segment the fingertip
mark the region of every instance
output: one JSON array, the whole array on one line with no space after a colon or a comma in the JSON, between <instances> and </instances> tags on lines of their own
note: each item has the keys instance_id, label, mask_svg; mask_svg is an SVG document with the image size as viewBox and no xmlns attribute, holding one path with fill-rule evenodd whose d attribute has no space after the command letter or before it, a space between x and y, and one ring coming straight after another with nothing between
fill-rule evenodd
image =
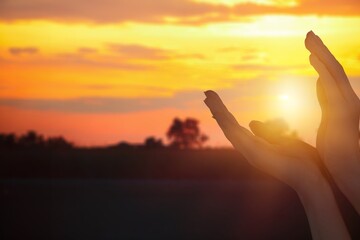
<instances>
[{"instance_id":1,"label":"fingertip","mask_svg":"<svg viewBox=\"0 0 360 240\"><path fill-rule=\"evenodd\" d=\"M249 127L252 132L256 135L258 136L262 135L263 124L264 126L263 122L255 120L253 120L249 123Z\"/></svg>"},{"instance_id":2,"label":"fingertip","mask_svg":"<svg viewBox=\"0 0 360 240\"><path fill-rule=\"evenodd\" d=\"M211 90L208 90L204 92L205 96L208 97L216 97L217 96L218 97L217 93L215 91Z\"/></svg>"},{"instance_id":3,"label":"fingertip","mask_svg":"<svg viewBox=\"0 0 360 240\"><path fill-rule=\"evenodd\" d=\"M304 44L305 42L305 47L311 52L313 51L314 47L314 41L316 36L312 30L308 32L305 39Z\"/></svg>"},{"instance_id":4,"label":"fingertip","mask_svg":"<svg viewBox=\"0 0 360 240\"><path fill-rule=\"evenodd\" d=\"M214 115L218 115L217 112L218 112L217 108L218 110L217 104L212 101L208 97L203 101L205 104L209 109L213 116L214 118Z\"/></svg>"},{"instance_id":5,"label":"fingertip","mask_svg":"<svg viewBox=\"0 0 360 240\"><path fill-rule=\"evenodd\" d=\"M316 69L322 66L323 65L319 58L314 54L310 54L309 59L310 64Z\"/></svg>"},{"instance_id":6,"label":"fingertip","mask_svg":"<svg viewBox=\"0 0 360 240\"><path fill-rule=\"evenodd\" d=\"M306 37L310 37L315 35L315 33L311 30L307 33Z\"/></svg>"},{"instance_id":7,"label":"fingertip","mask_svg":"<svg viewBox=\"0 0 360 240\"><path fill-rule=\"evenodd\" d=\"M255 128L262 124L262 122L256 120L252 120L249 124L250 129L251 128Z\"/></svg>"}]
</instances>

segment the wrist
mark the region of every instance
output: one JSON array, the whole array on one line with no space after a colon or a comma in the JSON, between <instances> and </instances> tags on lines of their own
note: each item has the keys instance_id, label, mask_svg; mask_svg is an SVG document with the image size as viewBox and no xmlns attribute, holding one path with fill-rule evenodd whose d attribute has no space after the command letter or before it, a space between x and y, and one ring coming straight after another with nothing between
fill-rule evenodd
<instances>
[{"instance_id":1,"label":"wrist","mask_svg":"<svg viewBox=\"0 0 360 240\"><path fill-rule=\"evenodd\" d=\"M328 182L323 176L319 177L311 180L312 181L307 181L294 191L298 192L297 193L302 202L306 203L311 202L315 200L322 199L324 200L325 196L327 199L328 197L333 198L333 193L329 183Z\"/></svg>"},{"instance_id":2,"label":"wrist","mask_svg":"<svg viewBox=\"0 0 360 240\"><path fill-rule=\"evenodd\" d=\"M320 171L317 172L309 175L303 178L301 182L300 182L294 187L293 188L297 194L301 197L306 197L316 195L319 191L324 192L328 192L329 190L331 191L330 185L326 179Z\"/></svg>"},{"instance_id":3,"label":"wrist","mask_svg":"<svg viewBox=\"0 0 360 240\"><path fill-rule=\"evenodd\" d=\"M305 186L308 188L303 188L297 192L300 199L304 207L310 226L313 238L314 239L325 239L332 240L343 239L350 240L350 237L337 205L335 197L329 184L325 178L320 178L310 184Z\"/></svg>"}]
</instances>

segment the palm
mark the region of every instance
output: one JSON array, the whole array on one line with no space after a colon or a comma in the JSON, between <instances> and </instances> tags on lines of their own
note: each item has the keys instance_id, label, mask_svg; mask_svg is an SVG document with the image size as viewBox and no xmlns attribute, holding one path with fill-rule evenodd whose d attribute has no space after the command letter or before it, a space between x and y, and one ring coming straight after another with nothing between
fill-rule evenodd
<instances>
[{"instance_id":1,"label":"palm","mask_svg":"<svg viewBox=\"0 0 360 240\"><path fill-rule=\"evenodd\" d=\"M310 62L318 72L320 76L317 85L317 93L322 112L322 120L319 129L317 139L317 146L320 154L325 161L329 160L342 159L350 155L354 155L358 150L358 144L359 136L358 132L360 109L359 99L353 90L343 68L323 43L319 37L310 32L305 41L305 45L311 51Z\"/></svg>"},{"instance_id":2,"label":"palm","mask_svg":"<svg viewBox=\"0 0 360 240\"><path fill-rule=\"evenodd\" d=\"M316 164L319 159L316 149L305 143L297 139L293 139L280 136L274 138L274 136L268 128L262 123L253 121L250 125L253 134L248 130L241 126L227 109L217 94L212 91L207 91L205 102L210 109L214 117L223 131L225 135L235 148L243 154L250 164L263 171L268 173L296 189L300 188L304 179L311 180L317 179L321 174Z\"/></svg>"}]
</instances>

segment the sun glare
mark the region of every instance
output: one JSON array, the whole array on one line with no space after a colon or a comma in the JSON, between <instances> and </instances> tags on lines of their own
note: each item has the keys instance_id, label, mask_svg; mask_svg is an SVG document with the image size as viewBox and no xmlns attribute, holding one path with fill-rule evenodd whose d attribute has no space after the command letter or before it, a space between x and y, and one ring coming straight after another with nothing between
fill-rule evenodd
<instances>
[{"instance_id":1,"label":"sun glare","mask_svg":"<svg viewBox=\"0 0 360 240\"><path fill-rule=\"evenodd\" d=\"M281 101L285 101L289 100L289 96L285 94L280 94L278 97L279 100Z\"/></svg>"},{"instance_id":2,"label":"sun glare","mask_svg":"<svg viewBox=\"0 0 360 240\"><path fill-rule=\"evenodd\" d=\"M301 107L302 107L303 104L298 92L295 90L290 89L287 93L282 93L277 96L278 100L278 104L281 111L288 114L292 114L292 112Z\"/></svg>"},{"instance_id":3,"label":"sun glare","mask_svg":"<svg viewBox=\"0 0 360 240\"><path fill-rule=\"evenodd\" d=\"M277 95L278 114L283 117L282 118L290 120L294 117L295 117L296 119L297 115L302 114L303 111L305 106L304 101L299 95L299 93L295 91L289 91L288 93L284 93Z\"/></svg>"},{"instance_id":4,"label":"sun glare","mask_svg":"<svg viewBox=\"0 0 360 240\"><path fill-rule=\"evenodd\" d=\"M271 118L282 118L292 126L299 128L304 122L304 117L309 119L309 112L313 112L316 99L312 99L315 97L311 87L313 87L312 82L306 80L302 78L290 77L289 78L285 78L273 84L272 87L268 89L268 92L271 97L268 107L269 115L270 113Z\"/></svg>"}]
</instances>

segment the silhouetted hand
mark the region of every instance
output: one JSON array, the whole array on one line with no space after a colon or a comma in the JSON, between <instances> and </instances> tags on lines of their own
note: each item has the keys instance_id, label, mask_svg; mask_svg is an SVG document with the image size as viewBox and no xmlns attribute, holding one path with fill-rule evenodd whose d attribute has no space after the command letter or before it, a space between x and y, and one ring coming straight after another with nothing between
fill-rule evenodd
<instances>
[{"instance_id":1,"label":"silhouetted hand","mask_svg":"<svg viewBox=\"0 0 360 240\"><path fill-rule=\"evenodd\" d=\"M317 82L317 88L318 98L322 112L322 118L317 137L317 149L323 161L339 187L360 214L360 160L359 137L359 127L360 105L359 99L353 90L345 73L343 68L340 64L323 43L320 38L312 32L308 32L305 42L306 48L311 52L310 59L311 64L319 74L319 78Z\"/></svg>"}]
</instances>

